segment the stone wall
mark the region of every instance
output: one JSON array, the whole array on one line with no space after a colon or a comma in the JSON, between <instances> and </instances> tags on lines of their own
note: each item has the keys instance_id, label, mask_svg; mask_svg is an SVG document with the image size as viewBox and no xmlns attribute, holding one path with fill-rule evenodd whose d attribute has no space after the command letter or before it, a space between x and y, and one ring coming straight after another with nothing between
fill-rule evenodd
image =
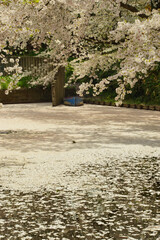
<instances>
[{"instance_id":1,"label":"stone wall","mask_svg":"<svg viewBox=\"0 0 160 240\"><path fill-rule=\"evenodd\" d=\"M13 91L7 95L6 96L5 91L0 91L0 102L4 104L9 103L7 104L14 103L27 103L40 102L44 102L51 101L53 106L56 106L62 103L63 103L64 94L65 94L64 88L65 80L65 68L60 66L56 75L55 78L53 76L52 84L52 88L50 89L43 90L43 88L22 89ZM44 58L27 56L24 56L20 58L20 65L23 69L25 71L31 71L32 69L32 74L39 75L47 75L54 67L50 59L47 59L47 62L44 62ZM0 68L2 72L5 66L4 67L1 63ZM11 64L10 62L8 66L12 65ZM4 75L6 75L5 73L4 71ZM12 57L15 58L17 57Z\"/></svg>"},{"instance_id":2,"label":"stone wall","mask_svg":"<svg viewBox=\"0 0 160 240\"><path fill-rule=\"evenodd\" d=\"M25 89L14 90L7 95L6 95L4 90L0 90L0 102L4 104L8 104L23 103L28 103L45 102L50 102L52 101L51 94L51 88L43 89L43 87L35 87L37 88Z\"/></svg>"},{"instance_id":3,"label":"stone wall","mask_svg":"<svg viewBox=\"0 0 160 240\"><path fill-rule=\"evenodd\" d=\"M14 90L7 95L5 94L5 90L0 90L0 102L4 104L26 103L43 102L52 102L52 105L55 106L59 105L59 104L63 103L64 94L65 94L64 88L65 76L65 69L64 67L60 67L55 77L55 79L53 79L52 88L43 89L43 87L39 87L28 89L24 89Z\"/></svg>"}]
</instances>

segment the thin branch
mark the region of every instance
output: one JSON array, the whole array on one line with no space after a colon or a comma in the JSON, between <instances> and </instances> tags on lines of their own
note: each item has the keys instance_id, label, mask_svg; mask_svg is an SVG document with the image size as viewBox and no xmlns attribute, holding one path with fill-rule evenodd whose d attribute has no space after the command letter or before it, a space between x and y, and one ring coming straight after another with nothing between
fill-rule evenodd
<instances>
[{"instance_id":1,"label":"thin branch","mask_svg":"<svg viewBox=\"0 0 160 240\"><path fill-rule=\"evenodd\" d=\"M136 13L134 12L139 12L138 9L128 4L125 4L121 2L120 5L120 7L124 8L130 11Z\"/></svg>"},{"instance_id":2,"label":"thin branch","mask_svg":"<svg viewBox=\"0 0 160 240\"><path fill-rule=\"evenodd\" d=\"M134 13L138 13L139 11L137 8L128 4L125 4L121 2L120 4L120 8L121 7L130 11ZM147 15L143 13L142 15L141 13L137 15L142 18L146 18L147 20L148 16Z\"/></svg>"}]
</instances>

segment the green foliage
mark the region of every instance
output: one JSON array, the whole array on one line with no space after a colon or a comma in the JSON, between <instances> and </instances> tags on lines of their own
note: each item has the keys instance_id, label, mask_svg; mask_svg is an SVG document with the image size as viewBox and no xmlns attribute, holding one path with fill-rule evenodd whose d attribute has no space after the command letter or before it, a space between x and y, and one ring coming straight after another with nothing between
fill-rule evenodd
<instances>
[{"instance_id":1,"label":"green foliage","mask_svg":"<svg viewBox=\"0 0 160 240\"><path fill-rule=\"evenodd\" d=\"M39 0L23 0L23 3L26 4L26 3L29 4L35 3L39 3Z\"/></svg>"},{"instance_id":2,"label":"green foliage","mask_svg":"<svg viewBox=\"0 0 160 240\"><path fill-rule=\"evenodd\" d=\"M26 77L22 77L19 81L17 85L16 87L15 85L15 89L17 87L25 88L29 88L33 87L31 83L32 80L33 82L33 80L32 76L24 76ZM0 85L2 90L4 90L8 89L9 83L11 82L11 78L8 76L2 76L4 77L0 77ZM38 78L34 79L34 80L38 80L36 79Z\"/></svg>"},{"instance_id":3,"label":"green foliage","mask_svg":"<svg viewBox=\"0 0 160 240\"><path fill-rule=\"evenodd\" d=\"M0 4L8 5L11 1L12 0L1 0Z\"/></svg>"},{"instance_id":4,"label":"green foliage","mask_svg":"<svg viewBox=\"0 0 160 240\"><path fill-rule=\"evenodd\" d=\"M70 63L69 62L65 69L65 82L68 82L69 78L72 76L74 69Z\"/></svg>"},{"instance_id":5,"label":"green foliage","mask_svg":"<svg viewBox=\"0 0 160 240\"><path fill-rule=\"evenodd\" d=\"M156 68L148 73L148 77L140 79L135 85L133 89L131 94L126 95L124 102L128 103L143 104L156 105L160 105L160 64L159 64L155 67ZM98 100L109 102L115 102L116 93L115 90L118 86L116 79L115 81L111 81L107 89L105 90L98 96L95 98ZM97 70L96 75L97 73L98 79L94 80L94 84L98 83L101 79L106 78L116 73L116 70L113 70L114 68L106 72L104 72L101 70ZM88 82L89 80L89 76L85 76L85 78L81 79L81 82ZM90 89L88 97L92 98L93 91ZM128 90L130 89L129 87Z\"/></svg>"},{"instance_id":6,"label":"green foliage","mask_svg":"<svg viewBox=\"0 0 160 240\"><path fill-rule=\"evenodd\" d=\"M11 81L10 77L8 76L2 76L4 77L0 77L0 86L2 90L6 90L7 89L9 84Z\"/></svg>"},{"instance_id":7,"label":"green foliage","mask_svg":"<svg viewBox=\"0 0 160 240\"><path fill-rule=\"evenodd\" d=\"M160 105L160 64L158 65L157 65L154 71L152 71L149 73L147 78L144 78L144 79L137 82L133 90L132 94L127 96L126 99L127 100L135 99L138 102L136 103L154 104Z\"/></svg>"},{"instance_id":8,"label":"green foliage","mask_svg":"<svg viewBox=\"0 0 160 240\"><path fill-rule=\"evenodd\" d=\"M18 83L18 86L22 88L28 88L32 87L31 82L33 80L32 76L24 76L26 77L22 77Z\"/></svg>"}]
</instances>

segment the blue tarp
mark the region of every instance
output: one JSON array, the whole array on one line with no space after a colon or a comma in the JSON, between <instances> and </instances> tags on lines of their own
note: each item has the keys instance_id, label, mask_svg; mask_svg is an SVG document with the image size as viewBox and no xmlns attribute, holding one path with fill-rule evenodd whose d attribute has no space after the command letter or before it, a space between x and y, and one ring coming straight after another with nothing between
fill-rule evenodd
<instances>
[{"instance_id":1,"label":"blue tarp","mask_svg":"<svg viewBox=\"0 0 160 240\"><path fill-rule=\"evenodd\" d=\"M79 106L83 105L83 98L81 98L77 96L73 97L64 98L64 103L65 105L74 106Z\"/></svg>"}]
</instances>

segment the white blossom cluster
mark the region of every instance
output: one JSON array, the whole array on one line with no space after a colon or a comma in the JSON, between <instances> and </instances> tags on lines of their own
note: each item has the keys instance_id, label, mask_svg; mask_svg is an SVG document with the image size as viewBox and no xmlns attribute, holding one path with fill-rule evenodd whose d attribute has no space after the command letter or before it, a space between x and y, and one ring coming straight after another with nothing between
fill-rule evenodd
<instances>
[{"instance_id":1,"label":"white blossom cluster","mask_svg":"<svg viewBox=\"0 0 160 240\"><path fill-rule=\"evenodd\" d=\"M13 66L4 68L5 72L15 74L9 90L14 86L15 78L17 84L19 74L21 74L22 70L12 57L12 51L6 52L6 44L15 49L17 48L24 50L29 40L35 51L44 43L48 46L47 50L42 55L50 58L54 66L49 74L38 79L45 84L52 81L59 66L67 64L68 57L73 56L77 59L72 62L74 72L71 81L81 79L85 76L90 76L89 81L81 84L79 94L81 95L85 92L89 92L89 88L93 88L93 94L97 95L107 88L111 81L116 80L118 84L116 101L119 103L124 100L126 94L130 93L135 84L139 78L148 74L160 60L160 52L159 47L160 41L160 14L158 10L154 10L150 12L146 9L144 1L140 1L141 5L138 12L133 13L135 21L128 21L121 16L122 12L122 6L129 6L126 4L132 4L134 9L137 1L131 0L118 0L114 1L106 0L85 0L81 1L65 0L24 0L26 1L19 0L10 2L4 1L0 5L0 52L1 64L7 64L6 54L11 57L10 62ZM95 85L93 81L97 79L97 70L107 71L113 67L118 73L101 80ZM145 19L139 16L140 13L146 15ZM129 85L131 89L125 89ZM142 8L143 4L144 10Z\"/></svg>"},{"instance_id":2,"label":"white blossom cluster","mask_svg":"<svg viewBox=\"0 0 160 240\"><path fill-rule=\"evenodd\" d=\"M78 61L73 62L75 72L73 77L79 78L79 79L83 78L87 75L91 75L99 69L106 71L110 69L113 64L119 62L119 66L117 68L117 74L110 76L106 79L102 79L98 84L96 83L93 88L93 83L89 86L94 89L94 93L97 95L107 88L111 81L116 80L118 84L118 88L116 90L117 95L116 100L118 104L121 104L124 99L126 94L131 93L132 88L135 86L136 82L143 77L147 76L149 71L153 70L156 64L160 62L160 35L159 31L160 27L160 15L159 11L154 10L147 19L143 20L137 19L132 23L131 22L123 21L118 22L116 29L111 31L109 35L109 40L115 43L111 45L104 47L103 51L95 51L89 59L88 61L81 61L81 65ZM83 95L83 92L88 91L88 84L83 84L80 89L79 94ZM126 90L128 85L130 86L130 90Z\"/></svg>"}]
</instances>

